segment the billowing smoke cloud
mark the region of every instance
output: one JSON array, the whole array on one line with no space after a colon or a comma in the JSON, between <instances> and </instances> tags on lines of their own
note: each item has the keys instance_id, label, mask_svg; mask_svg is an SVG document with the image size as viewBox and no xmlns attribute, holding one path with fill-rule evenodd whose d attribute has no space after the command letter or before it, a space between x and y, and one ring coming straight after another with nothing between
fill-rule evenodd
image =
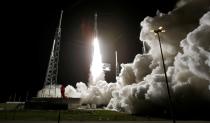
<instances>
[{"instance_id":1,"label":"billowing smoke cloud","mask_svg":"<svg viewBox=\"0 0 210 123\"><path fill-rule=\"evenodd\" d=\"M60 89L61 85L46 85L43 89L39 90L37 94L38 97L61 97Z\"/></svg>"},{"instance_id":2,"label":"billowing smoke cloud","mask_svg":"<svg viewBox=\"0 0 210 123\"><path fill-rule=\"evenodd\" d=\"M178 100L183 103L181 104L189 105L193 105L197 111L203 110L205 111L210 109L209 105L210 103L210 89L209 91L208 87L210 84L210 34L210 22L209 24L210 16L210 12L209 10L200 20L200 25L195 29L191 32L189 33L185 39L181 41L180 45L183 49L183 53L178 53L176 57L175 56L174 69L174 76L173 81L174 85L173 88L176 95L177 102ZM192 106L187 106L192 109Z\"/></svg>"},{"instance_id":3,"label":"billowing smoke cloud","mask_svg":"<svg viewBox=\"0 0 210 123\"><path fill-rule=\"evenodd\" d=\"M119 90L115 90L112 94L113 97L108 105L108 108L131 113L136 113L151 114L157 111L163 111L161 113L168 109L168 95L166 89L165 78L163 72L162 60L160 54L158 39L150 30L156 29L160 26L166 29L166 32L160 34L167 71L167 74L173 97L175 104L175 108L184 112L200 109L204 110L204 107L209 109L210 101L210 92L207 87L210 83L210 53L210 31L209 25L210 19L210 14L209 10L210 2L209 0L190 0L186 1L181 1L183 5L178 5L178 8L175 9L167 14L159 14L155 17L146 17L141 23L142 28L139 39L150 46L150 50L148 54L140 55L136 56L133 63L124 65L122 67L121 75L117 83L123 83L124 86Z\"/></svg>"},{"instance_id":4,"label":"billowing smoke cloud","mask_svg":"<svg viewBox=\"0 0 210 123\"><path fill-rule=\"evenodd\" d=\"M83 103L90 103L107 105L107 109L123 111L130 113L148 114L161 113L167 113L169 104L168 101L168 97L160 52L157 36L153 34L150 30L155 29L161 26L166 29L166 33L161 33L160 35L166 67L169 84L177 112L185 112L206 110L210 109L210 90L207 89L210 84L210 10L209 12L210 4L210 0L183 0L178 3L176 8L167 14L159 13L154 17L146 17L141 23L140 40L147 44L151 48L147 54L137 54L133 62L134 63L121 64L121 72L117 78L117 82L113 83L108 83L103 80L99 80L87 86L85 83L81 82L77 83L76 89L69 85L65 88L67 97L81 97ZM47 90L47 86L44 90Z\"/></svg>"}]
</instances>

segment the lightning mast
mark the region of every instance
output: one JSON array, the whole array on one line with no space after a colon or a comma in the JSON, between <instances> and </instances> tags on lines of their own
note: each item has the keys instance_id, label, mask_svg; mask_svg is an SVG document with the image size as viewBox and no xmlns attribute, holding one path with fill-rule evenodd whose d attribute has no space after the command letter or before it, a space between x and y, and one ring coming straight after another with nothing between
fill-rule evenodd
<instances>
[{"instance_id":1,"label":"lightning mast","mask_svg":"<svg viewBox=\"0 0 210 123\"><path fill-rule=\"evenodd\" d=\"M50 57L47 70L45 79L44 86L43 88L48 85L49 85L49 95L50 97L50 92L53 84L54 85L56 86L57 83L58 70L59 56L60 47L61 33L61 24L62 20L63 10L62 10L60 15L59 24L56 30L55 34L52 48ZM55 97L56 95L56 87L55 88Z\"/></svg>"},{"instance_id":2,"label":"lightning mast","mask_svg":"<svg viewBox=\"0 0 210 123\"><path fill-rule=\"evenodd\" d=\"M116 79L119 74L119 67L118 60L117 51L115 51L115 65L116 69L115 67L116 73L115 72L116 75Z\"/></svg>"},{"instance_id":3,"label":"lightning mast","mask_svg":"<svg viewBox=\"0 0 210 123\"><path fill-rule=\"evenodd\" d=\"M145 40L144 42L143 40L143 54L147 53L146 52Z\"/></svg>"}]
</instances>

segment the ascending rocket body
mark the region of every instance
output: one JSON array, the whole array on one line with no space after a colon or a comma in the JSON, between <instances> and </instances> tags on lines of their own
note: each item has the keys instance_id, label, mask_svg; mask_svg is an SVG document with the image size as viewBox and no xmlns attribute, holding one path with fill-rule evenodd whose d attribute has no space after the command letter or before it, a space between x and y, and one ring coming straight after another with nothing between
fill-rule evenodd
<instances>
[{"instance_id":1,"label":"ascending rocket body","mask_svg":"<svg viewBox=\"0 0 210 123\"><path fill-rule=\"evenodd\" d=\"M97 20L98 16L96 12L94 15L94 39L97 39L98 41L98 28L97 25L98 27ZM117 51L115 51L115 67L116 73L115 71L116 78L119 74L119 66L117 56ZM111 65L107 63L103 63L103 70L106 71L110 71L111 69Z\"/></svg>"},{"instance_id":2,"label":"ascending rocket body","mask_svg":"<svg viewBox=\"0 0 210 123\"><path fill-rule=\"evenodd\" d=\"M97 38L98 36L97 21L97 16L98 16L96 12L94 15L94 38Z\"/></svg>"}]
</instances>

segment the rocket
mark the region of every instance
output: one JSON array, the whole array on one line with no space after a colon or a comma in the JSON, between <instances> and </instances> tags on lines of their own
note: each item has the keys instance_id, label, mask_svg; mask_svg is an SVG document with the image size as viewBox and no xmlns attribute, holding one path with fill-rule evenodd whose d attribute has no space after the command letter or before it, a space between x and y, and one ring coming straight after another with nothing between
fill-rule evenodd
<instances>
[{"instance_id":1,"label":"rocket","mask_svg":"<svg viewBox=\"0 0 210 123\"><path fill-rule=\"evenodd\" d=\"M97 38L98 34L97 23L97 16L98 16L96 12L94 15L94 38Z\"/></svg>"}]
</instances>

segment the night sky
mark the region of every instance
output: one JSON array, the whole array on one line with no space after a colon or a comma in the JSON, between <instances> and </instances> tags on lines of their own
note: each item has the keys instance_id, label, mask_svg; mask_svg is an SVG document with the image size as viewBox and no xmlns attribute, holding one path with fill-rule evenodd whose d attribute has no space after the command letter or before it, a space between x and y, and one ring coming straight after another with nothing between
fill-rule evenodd
<instances>
[{"instance_id":1,"label":"night sky","mask_svg":"<svg viewBox=\"0 0 210 123\"><path fill-rule=\"evenodd\" d=\"M16 93L17 95L17 101L21 95L21 101L25 99L26 92L29 92L29 97L36 96L37 91L41 89L44 83L45 76L54 36L59 19L61 9L64 10L62 25L62 30L61 45L59 67L58 84L69 84L75 86L76 82L87 82L91 60L91 42L93 37L94 13L98 12L98 28L102 58L103 62L111 63L113 71L107 73L106 78L108 82L115 82L115 72L114 68L115 60L114 51L118 50L118 59L119 63L127 63L132 62L136 54L142 53L142 44L139 40L139 36L141 28L139 23L147 16L155 16L157 9L166 13L174 8L176 0L140 0L136 2L129 0L120 1L114 0L100 0L96 1L90 0L70 0L67 2L56 1L40 2L10 2L2 4L6 9L1 11L1 29L2 33L1 42L2 65L1 70L1 94L0 101L2 102L7 100Z\"/></svg>"}]
</instances>

